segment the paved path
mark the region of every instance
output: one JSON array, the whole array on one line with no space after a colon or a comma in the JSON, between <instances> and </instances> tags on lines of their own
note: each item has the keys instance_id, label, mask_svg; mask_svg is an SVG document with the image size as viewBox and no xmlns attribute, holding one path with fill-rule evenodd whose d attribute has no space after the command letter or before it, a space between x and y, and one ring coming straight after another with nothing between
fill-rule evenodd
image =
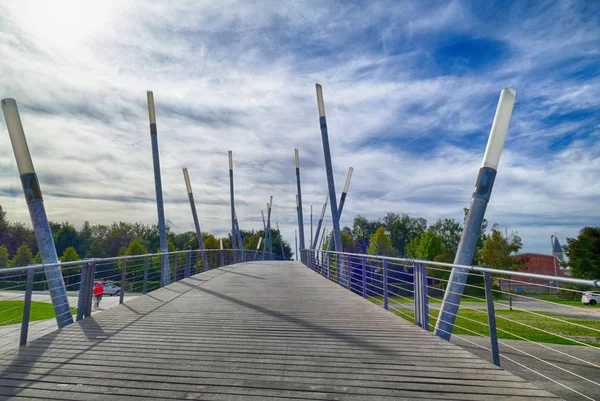
<instances>
[{"instance_id":1,"label":"paved path","mask_svg":"<svg viewBox=\"0 0 600 401\"><path fill-rule=\"evenodd\" d=\"M21 323L13 324L0 326L0 353L19 346ZM47 334L57 330L56 318L33 321L30 322L28 333L28 340L32 341ZM119 296L103 297L99 308L93 309L92 314L102 312L119 305ZM41 293L32 294L32 300L42 302L51 302L48 294ZM69 296L69 302L72 307L77 307L77 297ZM127 302L138 297L138 295L129 296L125 294L123 302ZM12 299L16 296L13 294L9 299Z\"/></svg>"},{"instance_id":2,"label":"paved path","mask_svg":"<svg viewBox=\"0 0 600 401\"><path fill-rule=\"evenodd\" d=\"M548 400L556 397L450 343L444 341L332 283L297 262L252 262L214 270L180 281L36 340L26 347L0 355L0 400L150 400L183 399L222 400L358 400L362 401L418 399L459 400Z\"/></svg>"}]
</instances>

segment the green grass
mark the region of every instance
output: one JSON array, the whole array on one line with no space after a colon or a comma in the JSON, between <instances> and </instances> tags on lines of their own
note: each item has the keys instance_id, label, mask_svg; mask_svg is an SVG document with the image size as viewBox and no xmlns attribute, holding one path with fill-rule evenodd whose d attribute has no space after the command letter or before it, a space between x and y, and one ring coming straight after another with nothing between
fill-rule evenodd
<instances>
[{"instance_id":1,"label":"green grass","mask_svg":"<svg viewBox=\"0 0 600 401\"><path fill-rule=\"evenodd\" d=\"M24 301L0 301L0 326L21 323L22 321L23 309ZM30 321L44 320L56 317L55 316L53 305L50 303L31 301L30 317ZM77 314L77 308L71 308L72 314Z\"/></svg>"},{"instance_id":2,"label":"green grass","mask_svg":"<svg viewBox=\"0 0 600 401\"><path fill-rule=\"evenodd\" d=\"M577 343L568 339L574 339L590 345L600 346L600 332L591 329L600 330L600 320L594 320L571 318L564 317L556 314L536 311L536 315L522 311L496 310L496 317L498 338L522 340L518 337L508 333L512 333L531 341L547 343L576 345ZM487 313L484 309L476 310L460 309L455 323L454 334L489 336L487 325ZM414 324L414 310L408 309L389 310ZM429 330L433 331L439 311L435 309L430 309ZM592 329L583 328L551 319L546 317L555 317L567 322L579 324ZM535 328L558 334L567 338L563 338L537 330ZM518 323L525 324L536 328L524 326Z\"/></svg>"},{"instance_id":3,"label":"green grass","mask_svg":"<svg viewBox=\"0 0 600 401\"><path fill-rule=\"evenodd\" d=\"M388 298L388 304L412 304L414 303L413 299L408 297L393 296ZM485 299L475 298L464 298L464 303L486 303ZM383 303L384 301L382 296L374 297L369 296L367 300L378 303ZM442 298L429 298L428 303L433 304L442 304Z\"/></svg>"}]
</instances>

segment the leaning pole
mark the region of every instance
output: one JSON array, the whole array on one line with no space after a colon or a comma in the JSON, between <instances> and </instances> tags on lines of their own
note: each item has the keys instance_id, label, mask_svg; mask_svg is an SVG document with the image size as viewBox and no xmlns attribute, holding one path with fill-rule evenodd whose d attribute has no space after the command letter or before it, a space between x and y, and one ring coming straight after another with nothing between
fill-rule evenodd
<instances>
[{"instance_id":1,"label":"leaning pole","mask_svg":"<svg viewBox=\"0 0 600 401\"><path fill-rule=\"evenodd\" d=\"M229 159L229 166L230 188L231 214L231 220L232 228L231 232L232 238L231 242L232 246L233 259L233 263L237 263L237 257L236 253L237 243L236 231L235 222L235 214L234 195L233 172L233 164L232 151L228 151Z\"/></svg>"},{"instance_id":2,"label":"leaning pole","mask_svg":"<svg viewBox=\"0 0 600 401\"><path fill-rule=\"evenodd\" d=\"M345 184L343 191L341 195L338 213L338 216L341 220L341 217L343 209L349 188L349 187L353 172L353 167L350 167L348 171L348 172ZM328 242L327 252L331 251L332 245L332 241Z\"/></svg>"},{"instance_id":3,"label":"leaning pole","mask_svg":"<svg viewBox=\"0 0 600 401\"><path fill-rule=\"evenodd\" d=\"M156 198L158 217L158 223L160 244L162 255L162 263L161 286L165 286L171 283L166 230L161 179L159 155L155 109L153 93L150 89L147 93L147 97L150 125L150 129L154 171Z\"/></svg>"},{"instance_id":4,"label":"leaning pole","mask_svg":"<svg viewBox=\"0 0 600 401\"><path fill-rule=\"evenodd\" d=\"M62 328L73 323L73 319L61 270L57 264L58 258L51 231L44 206L41 189L28 147L16 102L14 99L8 98L1 101L3 111L14 153L32 224L42 259L43 265L54 265L44 267L44 271L56 317L58 327Z\"/></svg>"},{"instance_id":5,"label":"leaning pole","mask_svg":"<svg viewBox=\"0 0 600 401\"><path fill-rule=\"evenodd\" d=\"M189 177L187 168L183 168L183 173L186 186L191 209L196 232L198 240L199 248L203 256L203 270L206 271L208 270L208 265L207 258L204 246L203 238L198 218L194 199L191 185Z\"/></svg>"},{"instance_id":6,"label":"leaning pole","mask_svg":"<svg viewBox=\"0 0 600 401\"><path fill-rule=\"evenodd\" d=\"M300 171L299 152L297 148L295 150L296 176L297 180L297 196L298 210L297 208L298 219L300 247L303 250L305 246L304 229L303 214L303 209L301 189Z\"/></svg>"},{"instance_id":7,"label":"leaning pole","mask_svg":"<svg viewBox=\"0 0 600 401\"><path fill-rule=\"evenodd\" d=\"M319 219L317 223L317 226L315 232L315 236L313 240L313 243L311 247L312 250L315 250L317 246L321 227L325 214L328 202L329 197L327 195L325 201L325 202L322 208L321 214Z\"/></svg>"},{"instance_id":8,"label":"leaning pole","mask_svg":"<svg viewBox=\"0 0 600 401\"><path fill-rule=\"evenodd\" d=\"M270 201L267 205L268 210L267 213L267 237L268 241L267 245L269 254L269 259L272 260L272 242L271 221L271 215L273 199L273 196L270 196Z\"/></svg>"},{"instance_id":9,"label":"leaning pole","mask_svg":"<svg viewBox=\"0 0 600 401\"><path fill-rule=\"evenodd\" d=\"M516 90L510 88L502 89L497 107L483 160L482 166L479 171L466 220L454 263L462 265L471 265L476 249L477 241L480 233L481 227L496 175L499 161L505 140L516 97ZM464 289L468 276L468 270L454 268L451 273L445 293L438 320L436 324L434 334L446 340L450 340Z\"/></svg>"},{"instance_id":10,"label":"leaning pole","mask_svg":"<svg viewBox=\"0 0 600 401\"><path fill-rule=\"evenodd\" d=\"M322 88L321 84L316 84L316 89L319 117L322 138L325 164L329 194L330 207L332 219L333 231L336 249L337 252L343 252L337 202L336 196L335 185L329 141L328 134L323 97ZM342 265L343 259L339 257L338 262L338 268L341 273L340 278L340 284L346 285L345 271Z\"/></svg>"}]
</instances>

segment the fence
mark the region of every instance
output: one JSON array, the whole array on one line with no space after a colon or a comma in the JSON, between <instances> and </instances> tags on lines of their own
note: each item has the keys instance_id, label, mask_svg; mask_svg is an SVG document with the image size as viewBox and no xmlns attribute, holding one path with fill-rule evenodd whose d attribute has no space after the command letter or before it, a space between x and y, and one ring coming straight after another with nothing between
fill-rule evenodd
<instances>
[{"instance_id":1,"label":"fence","mask_svg":"<svg viewBox=\"0 0 600 401\"><path fill-rule=\"evenodd\" d=\"M426 330L433 331L440 313L442 301L448 286L451 270L459 268L469 275L452 334L452 341L486 357L498 366L505 363L522 374L544 383L547 389L568 399L597 399L600 395L600 307L584 306L581 301L582 295L600 286L600 280L584 280L566 277L548 276L516 271L504 271L478 266L460 266L451 264L410 259L310 250L302 250L303 260L308 267L360 296L371 301ZM525 280L537 290L528 292L507 291L508 284L512 283L514 289ZM551 294L542 298L539 293ZM341 275L338 266L346 273Z\"/></svg>"},{"instance_id":2,"label":"fence","mask_svg":"<svg viewBox=\"0 0 600 401\"><path fill-rule=\"evenodd\" d=\"M110 295L116 297L103 302L113 305L123 304L125 295L142 295L161 287L162 253L149 254L84 260L46 265L41 264L29 266L0 269L0 351L16 346L17 341L21 346L27 344L28 338L37 337L56 329L53 300L47 289L49 284L42 269L49 266L60 266L68 296L70 309L68 313L72 313L77 321L90 316L94 308L93 301L93 288L95 282L103 282L105 286L104 298ZM168 253L171 279L174 282L198 273L234 263L234 250L189 250ZM275 255L263 251L236 251L237 260L244 261L275 259Z\"/></svg>"}]
</instances>

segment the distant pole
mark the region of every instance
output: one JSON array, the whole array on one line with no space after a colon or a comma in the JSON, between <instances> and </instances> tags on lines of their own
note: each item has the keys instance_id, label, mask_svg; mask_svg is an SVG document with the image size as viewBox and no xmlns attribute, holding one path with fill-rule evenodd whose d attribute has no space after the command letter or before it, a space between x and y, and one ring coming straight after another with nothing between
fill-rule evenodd
<instances>
[{"instance_id":1,"label":"distant pole","mask_svg":"<svg viewBox=\"0 0 600 401\"><path fill-rule=\"evenodd\" d=\"M310 220L311 234L311 238L310 245L312 245L313 241L313 205L310 205Z\"/></svg>"},{"instance_id":2,"label":"distant pole","mask_svg":"<svg viewBox=\"0 0 600 401\"><path fill-rule=\"evenodd\" d=\"M298 211L299 238L300 240L300 248L304 250L305 244L304 231L303 212L303 208L301 190L300 170L299 153L298 149L296 147L295 152L296 174L297 181Z\"/></svg>"},{"instance_id":3,"label":"distant pole","mask_svg":"<svg viewBox=\"0 0 600 401\"><path fill-rule=\"evenodd\" d=\"M224 265L224 256L223 243L222 238L219 238L220 250L220 267L223 267Z\"/></svg>"},{"instance_id":4,"label":"distant pole","mask_svg":"<svg viewBox=\"0 0 600 401\"><path fill-rule=\"evenodd\" d=\"M311 249L316 249L320 232L320 231L325 214L327 206L328 200L328 196L326 196L325 202L322 208L321 214L316 227L315 235Z\"/></svg>"},{"instance_id":5,"label":"distant pole","mask_svg":"<svg viewBox=\"0 0 600 401\"><path fill-rule=\"evenodd\" d=\"M496 111L483 160L475 186L466 220L454 263L462 265L471 265L476 249L477 241L480 233L481 227L496 175L499 161L501 155L516 97L516 90L508 88L502 90ZM453 268L450 276L440 311L440 318L436 321L435 334L443 339L450 340L459 306L468 276L468 272L463 269Z\"/></svg>"},{"instance_id":6,"label":"distant pole","mask_svg":"<svg viewBox=\"0 0 600 401\"><path fill-rule=\"evenodd\" d=\"M261 213L264 229L263 238L264 236L263 246L263 250L262 259L264 260L265 255L267 248L267 227L263 211L261 209ZM267 205L267 210L268 208L268 203Z\"/></svg>"},{"instance_id":7,"label":"distant pole","mask_svg":"<svg viewBox=\"0 0 600 401\"><path fill-rule=\"evenodd\" d=\"M231 211L232 231L231 229L232 241L231 239L233 254L233 263L237 263L237 257L236 253L237 243L235 221L235 214L234 195L233 172L233 164L232 151L229 151L229 165L230 187Z\"/></svg>"},{"instance_id":8,"label":"distant pole","mask_svg":"<svg viewBox=\"0 0 600 401\"><path fill-rule=\"evenodd\" d=\"M35 171L26 140L16 101L10 98L6 98L1 101L3 111L14 153L32 224L42 259L43 264L58 264L58 258L51 231L44 206L42 194L37 175ZM56 317L58 327L62 328L74 322L73 321L62 273L59 266L45 266L44 271Z\"/></svg>"},{"instance_id":9,"label":"distant pole","mask_svg":"<svg viewBox=\"0 0 600 401\"><path fill-rule=\"evenodd\" d=\"M165 286L171 283L169 260L166 231L161 178L157 131L153 92L149 90L147 93L147 99L149 115L151 140L153 160L155 183L156 198L158 217L158 223L160 244L162 255L162 263L161 286Z\"/></svg>"},{"instance_id":10,"label":"distant pole","mask_svg":"<svg viewBox=\"0 0 600 401\"><path fill-rule=\"evenodd\" d=\"M268 210L267 215L267 239L268 241L267 245L269 253L269 257L270 261L272 258L272 243L271 222L271 216L272 206L273 196L270 196L270 201L267 205Z\"/></svg>"},{"instance_id":11,"label":"distant pole","mask_svg":"<svg viewBox=\"0 0 600 401\"><path fill-rule=\"evenodd\" d=\"M343 252L341 236L341 232L339 224L339 219L332 163L325 112L322 88L321 84L316 84L316 88L318 108L324 154L325 164L329 193L329 199L331 207L332 224L333 226L336 251ZM342 284L345 284L343 268L342 270Z\"/></svg>"},{"instance_id":12,"label":"distant pole","mask_svg":"<svg viewBox=\"0 0 600 401\"><path fill-rule=\"evenodd\" d=\"M208 265L207 258L204 246L202 232L200 227L198 218L194 199L191 185L189 177L187 168L183 168L183 173L186 186L194 223L197 236L198 240L199 248L203 256L203 261L204 271L208 270Z\"/></svg>"},{"instance_id":13,"label":"distant pole","mask_svg":"<svg viewBox=\"0 0 600 401\"><path fill-rule=\"evenodd\" d=\"M347 176L344 188L342 193L341 196L338 213L339 218L341 219L341 217L343 209L349 188L350 183L353 171L353 167L350 167ZM327 249L328 252L331 251L332 245L332 241L329 241Z\"/></svg>"},{"instance_id":14,"label":"distant pole","mask_svg":"<svg viewBox=\"0 0 600 401\"><path fill-rule=\"evenodd\" d=\"M279 232L278 237L280 244L281 252L282 256L282 260L286 260L283 246L283 241L281 236L281 232L279 227L278 222L276 222L276 226L278 231Z\"/></svg>"},{"instance_id":15,"label":"distant pole","mask_svg":"<svg viewBox=\"0 0 600 401\"><path fill-rule=\"evenodd\" d=\"M263 237L259 237L259 239L255 252L254 256L254 260L258 260L257 259L258 254L257 254L261 244L262 238Z\"/></svg>"},{"instance_id":16,"label":"distant pole","mask_svg":"<svg viewBox=\"0 0 600 401\"><path fill-rule=\"evenodd\" d=\"M297 262L298 260L298 241L297 230L295 230L295 256Z\"/></svg>"},{"instance_id":17,"label":"distant pole","mask_svg":"<svg viewBox=\"0 0 600 401\"><path fill-rule=\"evenodd\" d=\"M324 225L323 230L320 241L318 250L322 250L325 239L327 236L327 220L325 220L325 224ZM328 238L330 238L329 242L331 242L331 237Z\"/></svg>"},{"instance_id":18,"label":"distant pole","mask_svg":"<svg viewBox=\"0 0 600 401\"><path fill-rule=\"evenodd\" d=\"M242 261L245 262L245 250L243 244L243 240L241 235L241 231L239 227L239 222L237 216L237 211L234 210L235 222L236 235L237 235L238 248L240 249Z\"/></svg>"}]
</instances>

